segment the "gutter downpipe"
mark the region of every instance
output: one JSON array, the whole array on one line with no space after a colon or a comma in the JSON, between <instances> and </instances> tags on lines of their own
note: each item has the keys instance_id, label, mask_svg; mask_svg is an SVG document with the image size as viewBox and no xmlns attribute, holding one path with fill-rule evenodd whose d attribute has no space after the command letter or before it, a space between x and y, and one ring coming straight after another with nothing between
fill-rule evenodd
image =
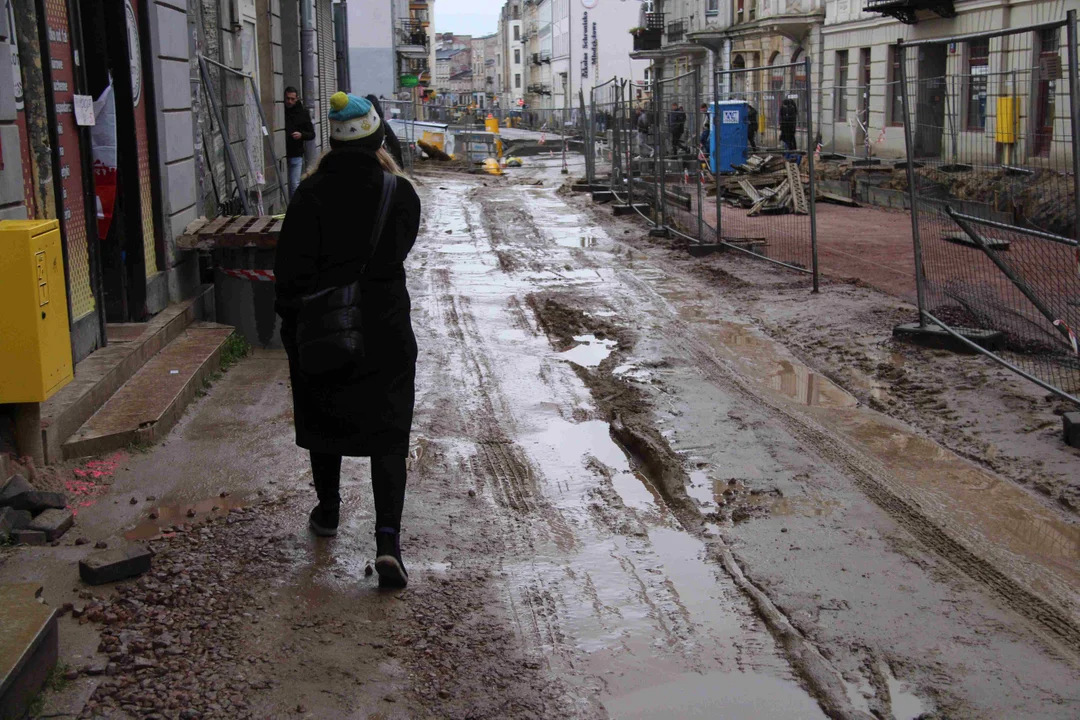
<instances>
[{"instance_id":1,"label":"gutter downpipe","mask_svg":"<svg viewBox=\"0 0 1080 720\"><path fill-rule=\"evenodd\" d=\"M315 57L314 0L300 0L301 18L301 65L303 92L306 110L310 113L314 110L314 104L317 96L314 71ZM318 156L314 140L305 143L304 152L306 162L310 167L314 164Z\"/></svg>"}]
</instances>

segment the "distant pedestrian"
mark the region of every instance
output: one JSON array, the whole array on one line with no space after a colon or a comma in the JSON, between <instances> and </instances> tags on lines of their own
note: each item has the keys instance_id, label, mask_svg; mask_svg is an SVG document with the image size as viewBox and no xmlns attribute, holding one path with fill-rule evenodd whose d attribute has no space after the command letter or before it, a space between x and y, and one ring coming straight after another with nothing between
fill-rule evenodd
<instances>
[{"instance_id":1,"label":"distant pedestrian","mask_svg":"<svg viewBox=\"0 0 1080 720\"><path fill-rule=\"evenodd\" d=\"M647 151L649 158L653 157L654 153L653 149L650 144L650 131L651 127L649 119L649 114L646 108L639 108L636 123L637 133L638 131L639 157L644 157Z\"/></svg>"},{"instance_id":2,"label":"distant pedestrian","mask_svg":"<svg viewBox=\"0 0 1080 720\"><path fill-rule=\"evenodd\" d=\"M702 116L702 130L699 137L699 143L703 152L708 155L710 151L710 144L711 124L708 105L703 103L700 108L700 112Z\"/></svg>"},{"instance_id":3,"label":"distant pedestrian","mask_svg":"<svg viewBox=\"0 0 1080 720\"><path fill-rule=\"evenodd\" d=\"M685 112L681 106L677 103L672 103L671 110L669 117L669 128L672 144L672 153L678 153L682 146L682 138L685 132L685 128L687 117Z\"/></svg>"},{"instance_id":4,"label":"distant pedestrian","mask_svg":"<svg viewBox=\"0 0 1080 720\"><path fill-rule=\"evenodd\" d=\"M400 141L388 121L384 123L385 135L384 145L394 158L400 168L405 166L403 153ZM372 104L378 116L385 121L388 117L384 111L381 102L372 94L365 96Z\"/></svg>"},{"instance_id":5,"label":"distant pedestrian","mask_svg":"<svg viewBox=\"0 0 1080 720\"><path fill-rule=\"evenodd\" d=\"M300 183L280 234L275 265L277 310L282 319L281 335L289 360L297 445L309 451L318 503L309 516L309 526L318 536L336 536L341 502L339 491L342 456L371 457L371 479L374 496L376 555L375 567L383 585L404 587L409 579L400 554L400 527L406 487L406 460L413 417L417 347L410 319L410 302L403 263L418 236L421 206L415 191L383 144L386 126L369 100L339 92L330 97L330 152L323 157L316 171Z\"/></svg>"},{"instance_id":6,"label":"distant pedestrian","mask_svg":"<svg viewBox=\"0 0 1080 720\"><path fill-rule=\"evenodd\" d=\"M286 150L288 170L288 180L290 201L295 193L303 174L304 164L304 143L314 139L315 135L313 125L308 112L298 97L298 93L295 87L290 86L285 88L284 96L285 110Z\"/></svg>"},{"instance_id":7,"label":"distant pedestrian","mask_svg":"<svg viewBox=\"0 0 1080 720\"><path fill-rule=\"evenodd\" d=\"M798 119L798 110L797 105L794 99L789 98L783 100L779 112L780 136L780 140L786 150L791 151L797 150L797 145L796 134Z\"/></svg>"}]
</instances>

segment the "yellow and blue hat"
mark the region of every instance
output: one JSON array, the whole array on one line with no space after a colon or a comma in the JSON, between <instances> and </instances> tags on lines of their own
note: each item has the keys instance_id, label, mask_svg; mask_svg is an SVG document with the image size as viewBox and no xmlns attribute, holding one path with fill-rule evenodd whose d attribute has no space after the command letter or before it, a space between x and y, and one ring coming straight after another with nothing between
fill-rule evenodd
<instances>
[{"instance_id":1,"label":"yellow and blue hat","mask_svg":"<svg viewBox=\"0 0 1080 720\"><path fill-rule=\"evenodd\" d=\"M331 111L328 115L331 141L337 143L347 143L370 147L375 150L382 146L385 131L382 121L372 103L368 99L338 91L330 97Z\"/></svg>"}]
</instances>

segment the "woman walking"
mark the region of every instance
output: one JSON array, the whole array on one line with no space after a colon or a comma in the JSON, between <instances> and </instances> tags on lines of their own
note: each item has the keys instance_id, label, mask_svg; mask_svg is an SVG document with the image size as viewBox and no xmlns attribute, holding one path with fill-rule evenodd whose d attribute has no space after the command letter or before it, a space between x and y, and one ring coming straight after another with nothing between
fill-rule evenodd
<instances>
[{"instance_id":1,"label":"woman walking","mask_svg":"<svg viewBox=\"0 0 1080 720\"><path fill-rule=\"evenodd\" d=\"M309 451L318 503L309 516L310 527L319 536L333 536L337 532L340 502L339 487L342 456L370 457L375 510L376 567L383 585L403 587L409 579L400 555L400 529L406 482L406 464L413 411L417 348L410 320L410 302L403 263L415 242L420 222L420 199L383 144L386 126L369 100L339 92L330 98L331 151L323 157L315 172L302 181L289 207L279 238L275 267L278 314L282 317L281 337L289 358L297 445Z\"/></svg>"}]
</instances>

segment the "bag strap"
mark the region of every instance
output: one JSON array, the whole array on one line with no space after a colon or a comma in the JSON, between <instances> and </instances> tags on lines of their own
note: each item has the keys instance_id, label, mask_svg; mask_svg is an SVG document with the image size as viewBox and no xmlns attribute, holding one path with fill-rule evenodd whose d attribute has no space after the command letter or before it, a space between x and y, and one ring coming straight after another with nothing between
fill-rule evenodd
<instances>
[{"instance_id":1,"label":"bag strap","mask_svg":"<svg viewBox=\"0 0 1080 720\"><path fill-rule=\"evenodd\" d=\"M397 176L384 170L380 204L372 236L372 252L371 257L373 258L378 248L381 237L397 185ZM364 264L361 274L365 274L368 263Z\"/></svg>"}]
</instances>

